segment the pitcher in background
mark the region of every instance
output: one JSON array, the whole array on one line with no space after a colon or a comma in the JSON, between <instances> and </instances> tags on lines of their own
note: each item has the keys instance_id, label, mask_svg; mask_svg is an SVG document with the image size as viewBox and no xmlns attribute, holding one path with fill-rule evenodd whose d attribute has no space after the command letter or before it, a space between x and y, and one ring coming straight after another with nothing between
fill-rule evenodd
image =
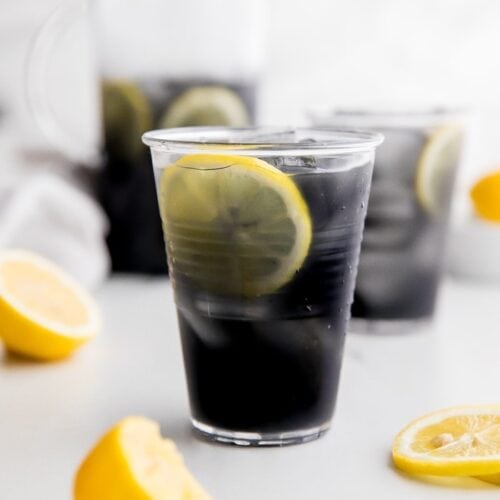
<instances>
[{"instance_id":1,"label":"pitcher in background","mask_svg":"<svg viewBox=\"0 0 500 500\"><path fill-rule=\"evenodd\" d=\"M88 0L85 5L89 13L91 36L97 58L101 103L102 143L96 155L99 165L94 181L95 193L109 220L108 246L114 271L149 273L154 274L166 272L163 239L148 151L141 141L141 135L149 129L209 125L246 126L255 123L258 79L262 57L263 1L247 2L243 0L216 0L209 3L192 0ZM42 29L35 49L47 51L47 46L55 45L56 35L76 14L75 2L71 13L66 4L50 18L51 29ZM66 133L50 113L48 106L40 106L35 102L33 106L44 129L59 132L60 138ZM71 141L57 140L57 145L66 147ZM40 66L39 58L35 52L30 59Z\"/></svg>"}]
</instances>

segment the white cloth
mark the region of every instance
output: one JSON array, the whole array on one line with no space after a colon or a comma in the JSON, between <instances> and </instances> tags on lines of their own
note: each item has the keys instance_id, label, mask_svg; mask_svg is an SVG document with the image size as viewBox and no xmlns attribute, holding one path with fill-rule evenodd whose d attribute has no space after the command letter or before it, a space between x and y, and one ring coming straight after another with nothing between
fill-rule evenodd
<instances>
[{"instance_id":1,"label":"white cloth","mask_svg":"<svg viewBox=\"0 0 500 500\"><path fill-rule=\"evenodd\" d=\"M106 220L100 208L90 196L56 173L44 171L37 173L32 172L21 175L10 175L3 174L0 178L0 248L12 248L32 250L55 262L88 288L96 288L106 277L110 268L109 258L104 239L107 228Z\"/></svg>"}]
</instances>

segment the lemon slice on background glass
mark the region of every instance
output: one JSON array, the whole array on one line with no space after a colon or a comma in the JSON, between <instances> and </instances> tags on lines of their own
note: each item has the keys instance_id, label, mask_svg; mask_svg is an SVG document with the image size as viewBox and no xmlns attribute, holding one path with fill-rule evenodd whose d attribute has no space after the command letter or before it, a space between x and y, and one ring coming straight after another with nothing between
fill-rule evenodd
<instances>
[{"instance_id":1,"label":"lemon slice on background glass","mask_svg":"<svg viewBox=\"0 0 500 500\"><path fill-rule=\"evenodd\" d=\"M447 124L440 127L433 132L424 147L418 161L415 181L417 198L424 209L429 213L435 215L446 213L446 209L453 184L454 174L459 162L462 147L463 133L462 127L456 124Z\"/></svg>"},{"instance_id":2,"label":"lemon slice on background glass","mask_svg":"<svg viewBox=\"0 0 500 500\"><path fill-rule=\"evenodd\" d=\"M161 437L158 424L143 417L127 417L119 422L104 435L90 452L78 469L74 483L74 500L145 500L149 499L196 500L210 500L210 496L204 491L187 469L174 443Z\"/></svg>"},{"instance_id":3,"label":"lemon slice on background glass","mask_svg":"<svg viewBox=\"0 0 500 500\"><path fill-rule=\"evenodd\" d=\"M452 476L476 476L500 474L500 405L479 405L449 408L426 415L412 422L397 435L393 443L392 454L395 465L399 468L412 474Z\"/></svg>"},{"instance_id":4,"label":"lemon slice on background glass","mask_svg":"<svg viewBox=\"0 0 500 500\"><path fill-rule=\"evenodd\" d=\"M246 107L240 96L231 89L220 86L196 86L190 88L179 95L171 104L160 121L160 128L191 126L208 126L212 125L229 126L243 126L248 125L250 121Z\"/></svg>"},{"instance_id":5,"label":"lemon slice on background glass","mask_svg":"<svg viewBox=\"0 0 500 500\"><path fill-rule=\"evenodd\" d=\"M307 255L311 240L312 226L308 208L298 188L291 178L263 160L243 156L195 154L185 156L165 169L160 181L160 210L164 223L169 255L175 273L182 273L204 290L226 295L251 297L274 292L287 283L301 267Z\"/></svg>"},{"instance_id":6,"label":"lemon slice on background glass","mask_svg":"<svg viewBox=\"0 0 500 500\"><path fill-rule=\"evenodd\" d=\"M95 336L100 327L100 316L95 302L85 290L65 273L53 264L39 256L25 251L5 251L0 254L0 338L9 350L31 357L44 360L60 359L67 356L80 346Z\"/></svg>"},{"instance_id":7,"label":"lemon slice on background glass","mask_svg":"<svg viewBox=\"0 0 500 500\"><path fill-rule=\"evenodd\" d=\"M144 147L141 141L142 134L152 128L152 112L147 98L135 84L126 80L107 80L102 85L103 119L105 131L106 145L110 152L115 156L129 160L134 160Z\"/></svg>"},{"instance_id":8,"label":"lemon slice on background glass","mask_svg":"<svg viewBox=\"0 0 500 500\"><path fill-rule=\"evenodd\" d=\"M476 215L482 219L494 222L500 222L500 171L497 170L486 175L477 182L473 187L470 192Z\"/></svg>"}]
</instances>

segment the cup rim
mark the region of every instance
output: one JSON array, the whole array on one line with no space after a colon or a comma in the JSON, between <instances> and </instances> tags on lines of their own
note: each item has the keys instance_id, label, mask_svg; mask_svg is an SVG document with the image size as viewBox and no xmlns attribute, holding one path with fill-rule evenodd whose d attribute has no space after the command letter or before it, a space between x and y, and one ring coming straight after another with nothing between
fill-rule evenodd
<instances>
[{"instance_id":1,"label":"cup rim","mask_svg":"<svg viewBox=\"0 0 500 500\"><path fill-rule=\"evenodd\" d=\"M187 127L151 130L143 134L142 141L154 150L176 153L239 154L271 157L284 156L348 154L353 153L371 151L383 142L383 135L377 132L347 128L315 127L219 127ZM287 136L291 136L288 141L283 140ZM322 137L318 141L313 137ZM305 138L299 140L300 135ZM292 140L295 135L296 140Z\"/></svg>"},{"instance_id":2,"label":"cup rim","mask_svg":"<svg viewBox=\"0 0 500 500\"><path fill-rule=\"evenodd\" d=\"M310 109L307 114L313 126L326 127L353 127L365 130L414 127L425 127L447 122L462 122L469 111L465 108L437 106L421 107L411 107L399 108L368 106L366 107L334 107L326 109Z\"/></svg>"}]
</instances>

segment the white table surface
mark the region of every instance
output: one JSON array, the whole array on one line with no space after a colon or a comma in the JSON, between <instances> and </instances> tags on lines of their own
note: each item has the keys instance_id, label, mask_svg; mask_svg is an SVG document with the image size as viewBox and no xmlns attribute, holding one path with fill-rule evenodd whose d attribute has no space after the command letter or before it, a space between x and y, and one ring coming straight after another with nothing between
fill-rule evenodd
<instances>
[{"instance_id":1,"label":"white table surface","mask_svg":"<svg viewBox=\"0 0 500 500\"><path fill-rule=\"evenodd\" d=\"M188 411L180 348L170 286L165 279L114 278L97 295L105 320L103 334L69 360L52 364L38 364L10 357L0 351L0 500L66 500L71 498L72 475L85 453L106 428L128 414L143 414L161 422L162 432L175 440L191 470L217 500L313 500L379 498L384 500L433 499L468 499L499 498L500 489L472 479L454 481L418 480L396 472L390 464L389 451L393 436L408 421L425 412L454 404L500 402L500 288L466 284L448 280L443 286L437 318L432 328L400 336L348 335L337 408L331 431L320 440L302 445L283 448L250 449L208 444L192 437L187 419Z\"/></svg>"}]
</instances>

